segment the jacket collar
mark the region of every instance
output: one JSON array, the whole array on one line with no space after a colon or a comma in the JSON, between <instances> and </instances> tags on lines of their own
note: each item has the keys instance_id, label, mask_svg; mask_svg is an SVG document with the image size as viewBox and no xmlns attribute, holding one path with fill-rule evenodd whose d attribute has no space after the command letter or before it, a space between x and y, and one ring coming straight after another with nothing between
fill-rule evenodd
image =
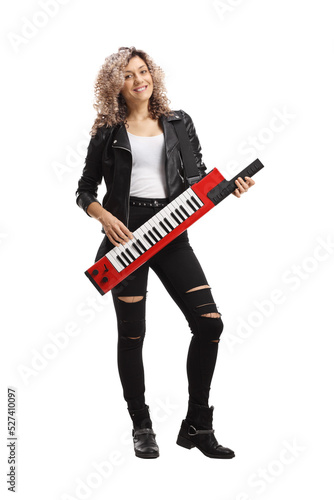
<instances>
[{"instance_id":1,"label":"jacket collar","mask_svg":"<svg viewBox=\"0 0 334 500\"><path fill-rule=\"evenodd\" d=\"M163 127L165 138L165 147L167 159L171 152L178 143L179 142L172 122L182 119L179 112L173 112L173 114L167 117L162 115L161 122Z\"/></svg>"},{"instance_id":2,"label":"jacket collar","mask_svg":"<svg viewBox=\"0 0 334 500\"><path fill-rule=\"evenodd\" d=\"M172 115L166 116L162 116L160 119L163 129L165 140L165 149L167 158L178 142L178 138L173 125L172 122L182 119L180 112L173 111ZM112 142L112 148L119 148L127 150L131 153L131 147L125 124L120 125L115 127L115 131L113 135Z\"/></svg>"},{"instance_id":3,"label":"jacket collar","mask_svg":"<svg viewBox=\"0 0 334 500\"><path fill-rule=\"evenodd\" d=\"M166 117L161 117L169 121L173 121L182 119L180 112L181 111L172 111L172 114Z\"/></svg>"},{"instance_id":4,"label":"jacket collar","mask_svg":"<svg viewBox=\"0 0 334 500\"><path fill-rule=\"evenodd\" d=\"M119 148L129 150L131 153L131 148L129 138L124 124L120 124L122 125L116 126L115 131L113 135L112 142L112 147L115 148Z\"/></svg>"}]
</instances>

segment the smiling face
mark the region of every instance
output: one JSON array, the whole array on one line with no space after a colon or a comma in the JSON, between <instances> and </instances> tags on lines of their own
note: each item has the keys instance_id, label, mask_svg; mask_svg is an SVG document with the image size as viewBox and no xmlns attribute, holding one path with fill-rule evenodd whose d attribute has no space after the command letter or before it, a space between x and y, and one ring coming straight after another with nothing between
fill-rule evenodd
<instances>
[{"instance_id":1,"label":"smiling face","mask_svg":"<svg viewBox=\"0 0 334 500\"><path fill-rule=\"evenodd\" d=\"M121 92L127 104L131 106L131 104L138 104L149 100L153 92L153 82L152 77L144 60L137 56L134 56L125 68L125 81Z\"/></svg>"}]
</instances>

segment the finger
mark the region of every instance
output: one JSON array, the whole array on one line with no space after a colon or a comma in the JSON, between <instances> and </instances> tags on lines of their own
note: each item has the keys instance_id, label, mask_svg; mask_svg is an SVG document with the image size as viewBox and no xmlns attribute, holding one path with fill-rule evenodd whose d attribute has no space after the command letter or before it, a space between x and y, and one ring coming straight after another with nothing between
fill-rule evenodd
<instances>
[{"instance_id":1,"label":"finger","mask_svg":"<svg viewBox=\"0 0 334 500\"><path fill-rule=\"evenodd\" d=\"M106 233L111 242L117 246L124 243L124 241L121 235L120 236L116 230L117 229L109 228L107 232L106 230Z\"/></svg>"},{"instance_id":2,"label":"finger","mask_svg":"<svg viewBox=\"0 0 334 500\"><path fill-rule=\"evenodd\" d=\"M246 181L241 178L239 186L240 185L242 185L243 189L244 187L244 192L247 192L250 186L256 183L251 179L252 178L246 177L244 178L249 180Z\"/></svg>"},{"instance_id":3,"label":"finger","mask_svg":"<svg viewBox=\"0 0 334 500\"><path fill-rule=\"evenodd\" d=\"M246 189L248 189L249 185L248 187L248 184L244 179L240 178L240 182L242 186Z\"/></svg>"},{"instance_id":4,"label":"finger","mask_svg":"<svg viewBox=\"0 0 334 500\"><path fill-rule=\"evenodd\" d=\"M255 183L255 181L251 178L246 176L245 179L248 181L246 181L249 187L253 186Z\"/></svg>"},{"instance_id":5,"label":"finger","mask_svg":"<svg viewBox=\"0 0 334 500\"><path fill-rule=\"evenodd\" d=\"M133 236L131 232L124 224L120 224L121 231L123 231L123 233L131 239L133 238Z\"/></svg>"},{"instance_id":6,"label":"finger","mask_svg":"<svg viewBox=\"0 0 334 500\"><path fill-rule=\"evenodd\" d=\"M111 242L113 244L118 247L120 245L119 242L114 239L111 235L106 233L106 234L108 238Z\"/></svg>"},{"instance_id":7,"label":"finger","mask_svg":"<svg viewBox=\"0 0 334 500\"><path fill-rule=\"evenodd\" d=\"M242 193L247 191L248 189L248 185L240 178L236 180L236 183L240 192ZM240 179L242 180L239 180Z\"/></svg>"},{"instance_id":8,"label":"finger","mask_svg":"<svg viewBox=\"0 0 334 500\"><path fill-rule=\"evenodd\" d=\"M125 243L129 241L129 237L119 228L118 227L116 231L115 229L118 238L122 241L119 241L124 244Z\"/></svg>"},{"instance_id":9,"label":"finger","mask_svg":"<svg viewBox=\"0 0 334 500\"><path fill-rule=\"evenodd\" d=\"M236 190L232 192L232 194L239 198L240 198L241 194L240 195L239 189L236 189Z\"/></svg>"}]
</instances>

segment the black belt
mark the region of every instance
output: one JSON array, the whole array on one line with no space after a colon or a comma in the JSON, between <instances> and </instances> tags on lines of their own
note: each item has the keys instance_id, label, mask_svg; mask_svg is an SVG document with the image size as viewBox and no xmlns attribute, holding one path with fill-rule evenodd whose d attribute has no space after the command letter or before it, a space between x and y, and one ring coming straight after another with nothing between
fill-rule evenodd
<instances>
[{"instance_id":1,"label":"black belt","mask_svg":"<svg viewBox=\"0 0 334 500\"><path fill-rule=\"evenodd\" d=\"M169 203L169 199L156 199L142 198L130 197L130 206L152 207L157 208L164 207Z\"/></svg>"}]
</instances>

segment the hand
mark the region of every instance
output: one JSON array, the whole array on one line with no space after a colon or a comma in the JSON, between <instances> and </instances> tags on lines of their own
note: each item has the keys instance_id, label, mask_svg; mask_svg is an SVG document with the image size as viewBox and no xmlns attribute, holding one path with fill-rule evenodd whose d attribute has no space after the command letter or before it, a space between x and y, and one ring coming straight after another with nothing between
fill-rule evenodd
<instances>
[{"instance_id":1,"label":"hand","mask_svg":"<svg viewBox=\"0 0 334 500\"><path fill-rule=\"evenodd\" d=\"M99 219L109 240L116 246L119 246L120 244L124 244L134 237L126 226L118 219L109 212L105 210L103 214Z\"/></svg>"},{"instance_id":2,"label":"hand","mask_svg":"<svg viewBox=\"0 0 334 500\"><path fill-rule=\"evenodd\" d=\"M237 186L238 186L236 190L232 192L232 194L239 198L240 198L243 193L247 192L249 188L255 184L255 182L252 178L245 176L245 182L240 176L235 182Z\"/></svg>"}]
</instances>

